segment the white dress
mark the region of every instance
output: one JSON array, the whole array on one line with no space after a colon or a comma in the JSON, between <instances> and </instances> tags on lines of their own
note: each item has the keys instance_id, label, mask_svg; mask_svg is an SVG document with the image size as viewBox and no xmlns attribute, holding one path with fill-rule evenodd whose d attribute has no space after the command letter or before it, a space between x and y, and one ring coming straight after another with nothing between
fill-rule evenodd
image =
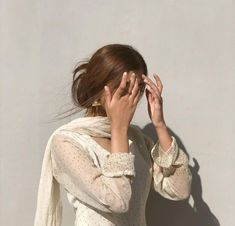
<instances>
[{"instance_id":1,"label":"white dress","mask_svg":"<svg viewBox=\"0 0 235 226\"><path fill-rule=\"evenodd\" d=\"M129 153L110 153L100 145L88 134L84 134L80 135L80 144L77 145L73 137L65 136L62 134L56 134L52 137L51 146L51 152L53 175L61 186L66 190L69 203L73 206L75 214L75 226L146 226L145 209L148 196L151 187L165 198L173 200L183 200L189 197L191 190L192 175L188 166L188 157L178 146L174 136L171 146L167 151L162 150L159 142L153 143L152 139L141 131L137 126L130 125L128 133L129 149ZM102 132L102 127L99 131Z\"/></svg>"}]
</instances>

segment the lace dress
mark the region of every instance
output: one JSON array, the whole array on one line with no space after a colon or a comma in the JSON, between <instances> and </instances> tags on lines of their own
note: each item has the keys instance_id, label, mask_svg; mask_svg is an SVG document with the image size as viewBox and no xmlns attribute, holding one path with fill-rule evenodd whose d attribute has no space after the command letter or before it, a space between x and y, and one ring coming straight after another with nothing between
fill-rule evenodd
<instances>
[{"instance_id":1,"label":"lace dress","mask_svg":"<svg viewBox=\"0 0 235 226\"><path fill-rule=\"evenodd\" d=\"M191 189L192 175L188 166L188 159L186 155L178 146L174 136L171 146L167 151L163 151L158 141L155 144L150 137L145 134L136 126L130 125L128 133L129 153L111 153L105 149L92 138L89 133L79 135L79 145L73 136L65 135L62 133L53 135L51 143L51 152L53 175L60 185L64 188L67 193L67 197L75 212L75 226L146 226L145 209L148 196L151 187L165 198L173 200L181 200L189 197ZM101 134L110 130L95 127ZM106 117L100 117L102 121Z\"/></svg>"}]
</instances>

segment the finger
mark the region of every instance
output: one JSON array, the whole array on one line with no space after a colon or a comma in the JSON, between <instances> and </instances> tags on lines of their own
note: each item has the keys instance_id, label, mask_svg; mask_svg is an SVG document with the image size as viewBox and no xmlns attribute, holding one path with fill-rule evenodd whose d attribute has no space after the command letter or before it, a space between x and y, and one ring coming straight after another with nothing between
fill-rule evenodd
<instances>
[{"instance_id":1,"label":"finger","mask_svg":"<svg viewBox=\"0 0 235 226\"><path fill-rule=\"evenodd\" d=\"M147 100L151 102L155 100L154 99L150 91L146 88L146 92L145 92Z\"/></svg>"},{"instance_id":2,"label":"finger","mask_svg":"<svg viewBox=\"0 0 235 226\"><path fill-rule=\"evenodd\" d=\"M148 83L151 87L152 89L157 90L159 91L157 85L148 77L144 75L143 74L144 78L144 82L148 82Z\"/></svg>"},{"instance_id":3,"label":"finger","mask_svg":"<svg viewBox=\"0 0 235 226\"><path fill-rule=\"evenodd\" d=\"M109 104L111 101L111 93L109 88L106 84L104 88L105 90L105 96L104 94L105 99L105 103Z\"/></svg>"},{"instance_id":4,"label":"finger","mask_svg":"<svg viewBox=\"0 0 235 226\"><path fill-rule=\"evenodd\" d=\"M152 88L148 85L146 87L148 91L152 94L152 96L158 100L160 102L162 102L162 97L161 96L156 94Z\"/></svg>"},{"instance_id":5,"label":"finger","mask_svg":"<svg viewBox=\"0 0 235 226\"><path fill-rule=\"evenodd\" d=\"M132 73L130 79L131 80L128 92L131 93L135 83L136 78L135 73Z\"/></svg>"},{"instance_id":6,"label":"finger","mask_svg":"<svg viewBox=\"0 0 235 226\"><path fill-rule=\"evenodd\" d=\"M160 77L156 74L154 73L153 75L156 81L158 87L160 91L161 94L163 87L162 81L161 83Z\"/></svg>"},{"instance_id":7,"label":"finger","mask_svg":"<svg viewBox=\"0 0 235 226\"><path fill-rule=\"evenodd\" d=\"M149 85L154 92L156 92L156 93L159 97L161 94L158 88L151 79L146 76L145 75L144 82L148 85Z\"/></svg>"},{"instance_id":8,"label":"finger","mask_svg":"<svg viewBox=\"0 0 235 226\"><path fill-rule=\"evenodd\" d=\"M122 76L122 79L119 86L115 92L113 96L113 98L119 98L121 96L124 91L126 87L127 79L127 72L124 72Z\"/></svg>"},{"instance_id":9,"label":"finger","mask_svg":"<svg viewBox=\"0 0 235 226\"><path fill-rule=\"evenodd\" d=\"M147 87L152 90L150 91L153 92L153 95L156 95L160 97L161 95L159 90L157 89L159 88L155 88L155 90L152 85L151 87L151 83L147 81L146 84L146 89Z\"/></svg>"},{"instance_id":10,"label":"finger","mask_svg":"<svg viewBox=\"0 0 235 226\"><path fill-rule=\"evenodd\" d=\"M135 98L134 99L133 103L136 104L137 104L138 100L139 100L140 94L141 93L139 89L138 92Z\"/></svg>"},{"instance_id":11,"label":"finger","mask_svg":"<svg viewBox=\"0 0 235 226\"><path fill-rule=\"evenodd\" d=\"M139 89L138 88L138 78L137 80L136 78L135 83L130 96L129 95L129 100L134 101L134 97L135 98L137 94Z\"/></svg>"}]
</instances>

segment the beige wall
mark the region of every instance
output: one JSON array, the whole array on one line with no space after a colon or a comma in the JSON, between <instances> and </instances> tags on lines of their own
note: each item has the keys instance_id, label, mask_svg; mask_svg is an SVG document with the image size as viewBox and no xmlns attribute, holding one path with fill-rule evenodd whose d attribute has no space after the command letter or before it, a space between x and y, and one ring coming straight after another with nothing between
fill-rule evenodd
<instances>
[{"instance_id":1,"label":"beige wall","mask_svg":"<svg viewBox=\"0 0 235 226\"><path fill-rule=\"evenodd\" d=\"M235 63L235 18L234 13L235 1L223 0L198 0L118 1L111 0L83 1L32 1L0 0L0 7L0 113L0 148L1 152L0 191L0 225L7 226L19 225L32 226L36 204L36 196L44 151L48 137L53 130L70 119L46 124L55 114L70 107L70 85L72 68L77 61L92 54L97 48L109 43L124 43L133 45L142 53L147 61L150 77L154 71L161 77L164 86L163 93L165 119L170 130L177 138L180 144L190 156L190 164L194 173L194 197L190 196L189 205L184 207L186 212L191 210L195 200L199 203L198 207L204 214L203 223L199 226L218 225L206 223L214 215L222 226L234 226L235 194L235 163L235 143L234 139L235 131ZM150 122L146 108L146 100L143 99L132 122L149 131L146 125ZM73 225L74 216L71 208L65 199L64 225ZM160 208L164 214L158 218L165 217L169 211L165 202ZM198 162L199 172L195 166L193 158ZM200 186L203 192L200 196ZM178 215L180 210L177 206Z\"/></svg>"}]
</instances>

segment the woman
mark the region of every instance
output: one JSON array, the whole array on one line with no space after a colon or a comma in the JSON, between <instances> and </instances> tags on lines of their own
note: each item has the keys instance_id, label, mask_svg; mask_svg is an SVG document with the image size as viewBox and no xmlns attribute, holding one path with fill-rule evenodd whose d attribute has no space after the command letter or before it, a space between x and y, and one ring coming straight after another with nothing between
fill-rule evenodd
<instances>
[{"instance_id":1,"label":"woman","mask_svg":"<svg viewBox=\"0 0 235 226\"><path fill-rule=\"evenodd\" d=\"M192 176L188 166L188 159L184 152L178 147L175 137L169 135L163 115L162 100L161 94L163 86L159 77L154 74L155 82L147 77L147 68L144 60L137 50L128 45L110 44L98 49L88 61L76 67L74 71L72 90L73 100L77 108L86 109L85 116L73 120L55 130L48 141L44 157L38 195L37 211L35 218L35 226L60 226L62 219L62 205L60 197L60 185L66 190L68 199L75 212L75 226L91 226L95 225L106 226L146 226L145 211L146 201L151 187L165 198L173 200L181 200L186 199L190 196ZM144 92L145 86L148 105L148 112L158 139L156 143L148 136L141 131L137 126L130 124L137 105Z\"/></svg>"}]
</instances>

